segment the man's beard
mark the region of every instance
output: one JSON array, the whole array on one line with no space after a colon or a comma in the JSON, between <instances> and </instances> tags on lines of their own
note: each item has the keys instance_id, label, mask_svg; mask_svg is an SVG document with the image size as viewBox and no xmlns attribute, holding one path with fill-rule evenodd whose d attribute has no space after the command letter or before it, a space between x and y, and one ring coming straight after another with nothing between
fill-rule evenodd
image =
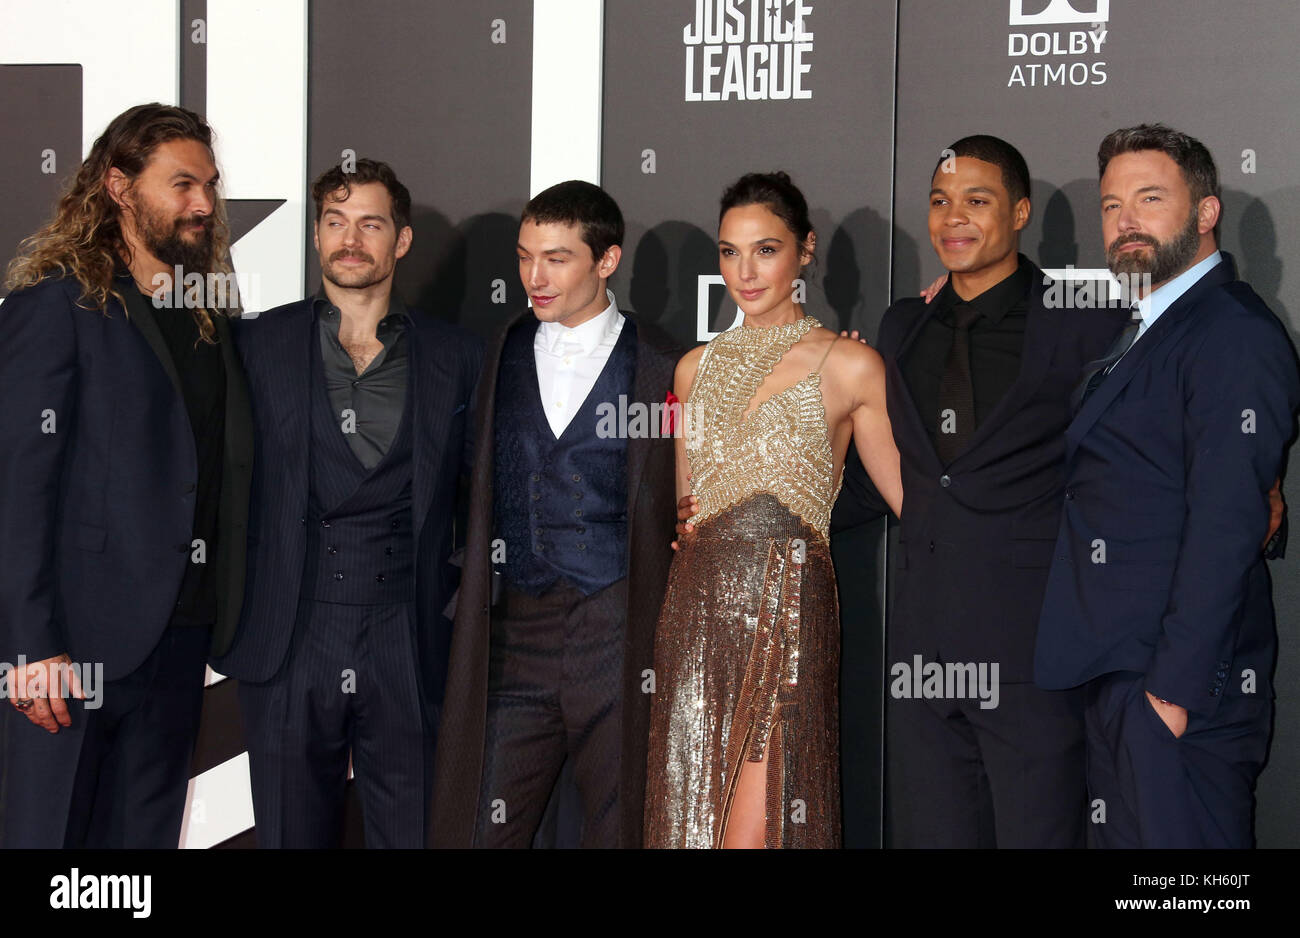
<instances>
[{"instance_id":1,"label":"man's beard","mask_svg":"<svg viewBox=\"0 0 1300 938\"><path fill-rule=\"evenodd\" d=\"M153 255L168 266L180 266L183 272L210 273L214 267L213 217L192 215L169 220L163 212L155 210L147 201L139 199L136 204L139 232L144 245ZM192 240L181 233L182 227L187 227L200 223L203 227Z\"/></svg>"},{"instance_id":2,"label":"man's beard","mask_svg":"<svg viewBox=\"0 0 1300 938\"><path fill-rule=\"evenodd\" d=\"M388 276L389 272L376 263L372 256L361 251L338 250L322 266L322 277L339 287L350 289L364 289L381 282ZM354 257L370 263L370 267L353 269L343 268L335 271L334 262L346 257Z\"/></svg>"},{"instance_id":3,"label":"man's beard","mask_svg":"<svg viewBox=\"0 0 1300 938\"><path fill-rule=\"evenodd\" d=\"M1135 233L1117 237L1107 249L1108 268L1116 275L1149 274L1152 285L1164 283L1184 270L1195 256L1200 244L1197 207L1193 206L1185 226L1178 234L1168 241L1162 242L1149 235ZM1148 257L1145 252L1133 251L1120 253L1119 249L1130 243L1140 243L1150 245L1152 249Z\"/></svg>"}]
</instances>

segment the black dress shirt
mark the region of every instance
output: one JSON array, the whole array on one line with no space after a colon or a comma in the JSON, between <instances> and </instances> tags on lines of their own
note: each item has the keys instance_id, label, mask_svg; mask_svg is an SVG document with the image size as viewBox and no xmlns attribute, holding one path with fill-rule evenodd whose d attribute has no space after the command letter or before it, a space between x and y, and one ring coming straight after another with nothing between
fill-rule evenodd
<instances>
[{"instance_id":1,"label":"black dress shirt","mask_svg":"<svg viewBox=\"0 0 1300 938\"><path fill-rule=\"evenodd\" d=\"M332 408L352 452L367 470L374 468L387 452L398 430L406 401L409 363L405 335L409 314L397 298L390 299L389 313L377 324L376 335L383 347L359 376L351 357L339 340L341 312L323 294L317 296L314 306L317 318L326 385Z\"/></svg>"},{"instance_id":2,"label":"black dress shirt","mask_svg":"<svg viewBox=\"0 0 1300 938\"><path fill-rule=\"evenodd\" d=\"M194 563L195 551L193 547L170 624L184 626L211 626L216 620L216 596L215 567L217 558L218 512L221 492L225 429L226 376L220 347L202 340L193 309L160 307L154 305L153 314L170 353L181 384L182 393L194 438L197 460L196 500L192 538L203 540L203 563Z\"/></svg>"},{"instance_id":3,"label":"black dress shirt","mask_svg":"<svg viewBox=\"0 0 1300 938\"><path fill-rule=\"evenodd\" d=\"M976 428L987 418L1019 376L1027 315L1027 300L1032 278L1032 268L1025 256L1019 255L1019 269L981 294L965 302L980 314L970 328L970 360ZM953 307L962 301L954 290L950 279L933 301L937 311L927 321L900 363L903 374L927 431L934 439L939 425L939 389L955 331Z\"/></svg>"}]
</instances>

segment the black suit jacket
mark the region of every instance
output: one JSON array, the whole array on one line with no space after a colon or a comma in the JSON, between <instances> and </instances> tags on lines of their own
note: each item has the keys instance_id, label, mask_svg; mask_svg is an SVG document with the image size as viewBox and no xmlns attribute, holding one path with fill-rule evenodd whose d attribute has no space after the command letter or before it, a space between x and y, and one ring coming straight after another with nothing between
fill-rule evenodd
<instances>
[{"instance_id":1,"label":"black suit jacket","mask_svg":"<svg viewBox=\"0 0 1300 938\"><path fill-rule=\"evenodd\" d=\"M528 309L501 328L490 343L477 395L474 467L464 567L456 609L447 698L439 734L430 837L432 847L471 847L478 807L484 748L493 574L490 553L493 531L494 423L497 377L507 331L534 314ZM640 847L645 785L650 696L641 692L643 670L653 667L653 637L664 596L676 521L675 461L672 438L630 438L627 449L628 618L624 646L620 808L621 846ZM669 335L637 319L636 369L632 402L663 403L671 389L675 367L684 350Z\"/></svg>"},{"instance_id":2,"label":"black suit jacket","mask_svg":"<svg viewBox=\"0 0 1300 938\"><path fill-rule=\"evenodd\" d=\"M115 298L102 310L79 305L80 288L74 278L49 279L11 294L0 308L0 516L0 657L13 663L19 653L34 661L67 651L76 662L103 662L105 679L119 679L137 668L154 648L170 619L191 549L197 478L194 441L178 376L150 304L126 274L115 283L130 305L130 316ZM226 316L213 316L226 374L224 458L216 556L217 617L212 646L218 649L235 628L244 588L244 539L253 448L247 389Z\"/></svg>"},{"instance_id":3,"label":"black suit jacket","mask_svg":"<svg viewBox=\"0 0 1300 938\"><path fill-rule=\"evenodd\" d=\"M1164 312L1083 405L1067 431L1065 504L1042 612L1036 671L1038 682L1048 688L1069 687L1116 670L1144 672L1149 692L1209 718L1225 696L1268 695L1276 647L1270 580L1259 547L1268 526L1267 492L1278 475L1300 401L1300 384L1294 351L1280 322L1249 286L1237 280L1231 257L1227 255Z\"/></svg>"},{"instance_id":4,"label":"black suit jacket","mask_svg":"<svg viewBox=\"0 0 1300 938\"><path fill-rule=\"evenodd\" d=\"M269 680L282 665L293 633L306 553L310 446L311 356L320 352L312 297L237 322L234 340L247 370L259 456L254 474L248 538L248 582L239 631L229 650L213 664L221 672L253 683ZM481 341L463 330L412 309L413 325L406 332L410 361L407 406L412 408L413 452L412 508L416 549L416 645L420 658L421 692L427 714L435 723L442 697L450 624L441 613L455 586L456 572L446 561L451 553L456 496L467 440L471 398L481 363Z\"/></svg>"},{"instance_id":5,"label":"black suit jacket","mask_svg":"<svg viewBox=\"0 0 1300 938\"><path fill-rule=\"evenodd\" d=\"M1033 266L1020 375L993 411L982 421L967 446L947 467L941 463L899 365L935 309L918 297L898 301L884 314L877 347L886 363L887 403L894 438L900 452L904 495L897 585L889 626L890 662L911 662L915 654L929 661L998 663L1000 681L1030 682L1038 615L1059 520L1071 392L1081 378L1086 363L1101 356L1130 315L1127 310L1054 308L1045 305L1046 277ZM846 496L869 506L878 499L857 459L846 466Z\"/></svg>"}]
</instances>

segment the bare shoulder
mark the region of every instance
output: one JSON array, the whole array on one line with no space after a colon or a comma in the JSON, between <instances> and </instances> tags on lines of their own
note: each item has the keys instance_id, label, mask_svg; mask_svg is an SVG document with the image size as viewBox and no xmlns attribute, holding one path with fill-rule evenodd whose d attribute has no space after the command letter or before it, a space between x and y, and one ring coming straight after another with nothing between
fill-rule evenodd
<instances>
[{"instance_id":1,"label":"bare shoulder","mask_svg":"<svg viewBox=\"0 0 1300 938\"><path fill-rule=\"evenodd\" d=\"M674 389L679 399L683 396L682 392L689 389L695 378L704 351L707 346L703 345L698 345L685 353L679 360L676 366L674 374Z\"/></svg>"},{"instance_id":2,"label":"bare shoulder","mask_svg":"<svg viewBox=\"0 0 1300 938\"><path fill-rule=\"evenodd\" d=\"M681 356L676 366L675 374L678 376L688 375L693 376L697 369L707 345L697 345Z\"/></svg>"},{"instance_id":3,"label":"bare shoulder","mask_svg":"<svg viewBox=\"0 0 1300 938\"><path fill-rule=\"evenodd\" d=\"M815 332L818 339L824 339L829 352L824 347L819 354L827 355L822 368L823 374L831 376L832 380L855 383L874 379L883 375L884 368L883 359L875 349L865 343L845 337L826 328L820 328Z\"/></svg>"}]
</instances>

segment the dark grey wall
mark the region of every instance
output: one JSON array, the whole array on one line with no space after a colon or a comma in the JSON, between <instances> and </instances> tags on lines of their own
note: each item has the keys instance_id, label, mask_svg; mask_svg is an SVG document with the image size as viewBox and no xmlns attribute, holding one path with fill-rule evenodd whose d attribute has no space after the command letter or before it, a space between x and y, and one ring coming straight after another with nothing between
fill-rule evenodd
<instances>
[{"instance_id":1,"label":"dark grey wall","mask_svg":"<svg viewBox=\"0 0 1300 938\"><path fill-rule=\"evenodd\" d=\"M701 91L701 48L689 64L682 30L693 25L696 0L667 0L658 4L606 3L603 183L623 206L629 229L623 266L614 281L620 300L687 340L695 340L696 277L716 273L716 205L723 186L745 171L786 168L809 196L822 255L811 284L809 310L829 323L856 326L873 335L890 298L910 294L942 271L930 248L925 223L929 179L941 148L965 134L983 132L1004 136L1024 152L1034 177L1034 213L1021 249L1046 267L1104 267L1096 189L1096 146L1115 127L1160 120L1202 139L1217 157L1223 185L1222 247L1236 256L1240 271L1286 323L1294 338L1300 331L1300 277L1289 271L1278 247L1300 239L1300 131L1290 117L1300 84L1293 46L1300 29L1300 6L1289 0L1268 0L1227 8L1164 0L1072 0L1077 22L1043 22L1043 13L1063 9L1044 0L875 0L863 3L810 0L809 100L685 100L688 91ZM876 735L870 727L879 703L865 682L881 664L872 631L879 627L879 583L857 575L880 564L880 531L837 535L845 643L844 719L846 843L869 842ZM1300 845L1300 795L1293 780L1300 772L1300 581L1293 560L1272 563L1281 650L1278 671L1278 714L1271 760L1260 781L1257 829L1260 846ZM729 325L735 307L715 288L707 320L713 330ZM643 172L646 149L654 151L655 173ZM1012 24L1016 12L1039 22ZM754 6L747 0L734 6L746 15Z\"/></svg>"},{"instance_id":2,"label":"dark grey wall","mask_svg":"<svg viewBox=\"0 0 1300 938\"><path fill-rule=\"evenodd\" d=\"M514 254L518 216L529 194L532 81L532 3L527 0L499 0L491 4L433 0L386 0L381 9L339 0L316 0L310 6L308 184L338 160L344 148L389 163L412 194L414 240L411 251L397 266L396 285L405 301L483 334L525 303ZM319 261L309 247L307 282L311 291L320 285ZM507 303L492 302L493 280L503 280ZM504 20L505 43L493 42L494 20Z\"/></svg>"},{"instance_id":3,"label":"dark grey wall","mask_svg":"<svg viewBox=\"0 0 1300 938\"><path fill-rule=\"evenodd\" d=\"M819 264L809 280L809 309L828 326L860 326L873 333L888 300L889 215L892 159L892 100L895 4L890 0L848 3L808 2L804 31L813 37L801 54L806 70L799 82L811 97L785 100L685 100L688 92L704 93L701 45L684 45L683 33L694 21L697 0L672 0L653 4L616 2L606 3L602 184L619 200L628 224L624 261L612 282L621 302L687 340L695 341L696 276L716 273L717 206L724 187L746 172L786 169L806 194L819 240ZM713 290L713 329L729 326L736 309L720 287ZM644 150L654 150L655 172L643 172ZM797 41L775 44L783 59ZM710 83L721 94L726 69ZM694 66L690 86L686 79L688 53ZM736 44L746 60L750 42ZM726 50L715 54L719 67L726 61ZM737 6L748 16L749 0ZM795 5L785 6L787 23Z\"/></svg>"},{"instance_id":4,"label":"dark grey wall","mask_svg":"<svg viewBox=\"0 0 1300 938\"><path fill-rule=\"evenodd\" d=\"M0 214L0 299L8 294L2 284L4 270L16 255L18 244L52 218L62 186L79 169L82 157L82 66L74 64L54 65L0 65L0 129L6 142L0 149L0 168L5 208ZM53 151L54 172L49 174L46 150Z\"/></svg>"},{"instance_id":5,"label":"dark grey wall","mask_svg":"<svg viewBox=\"0 0 1300 938\"><path fill-rule=\"evenodd\" d=\"M1100 53L1089 38L1086 53L1011 56L1014 33L1058 35L1057 46L1069 50L1069 32L1098 33L1092 23L1011 26L1009 12L1014 0L956 4L945 0L905 0L900 6L898 37L897 179L894 262L897 295L942 272L925 234L929 179L941 149L965 134L981 132L1002 136L1022 150L1032 172L1034 216L1022 239L1022 250L1045 266L1105 267L1098 204L1096 150L1104 134L1119 127L1160 120L1203 141L1217 160L1223 191L1222 248L1235 255L1239 271L1288 326L1293 338L1300 333L1300 267L1288 267L1278 249L1300 238L1300 128L1291 117L1300 84L1293 44L1300 31L1300 5L1290 0L1267 0L1232 6L1190 4L1176 0L1111 0ZM1300 557L1271 563L1281 651L1277 674L1277 715L1271 760L1259 781L1257 835L1260 847L1300 846L1300 665ZM1065 83L1041 84L1045 64L1065 67ZM1071 67L1076 78L1104 73L1105 83L1069 84ZM1025 1L1025 14L1046 10L1045 0ZM1096 11L1096 0L1073 0L1076 8ZM1300 486L1291 481L1292 500L1300 504ZM1012 84L1017 64L1025 84Z\"/></svg>"}]
</instances>

